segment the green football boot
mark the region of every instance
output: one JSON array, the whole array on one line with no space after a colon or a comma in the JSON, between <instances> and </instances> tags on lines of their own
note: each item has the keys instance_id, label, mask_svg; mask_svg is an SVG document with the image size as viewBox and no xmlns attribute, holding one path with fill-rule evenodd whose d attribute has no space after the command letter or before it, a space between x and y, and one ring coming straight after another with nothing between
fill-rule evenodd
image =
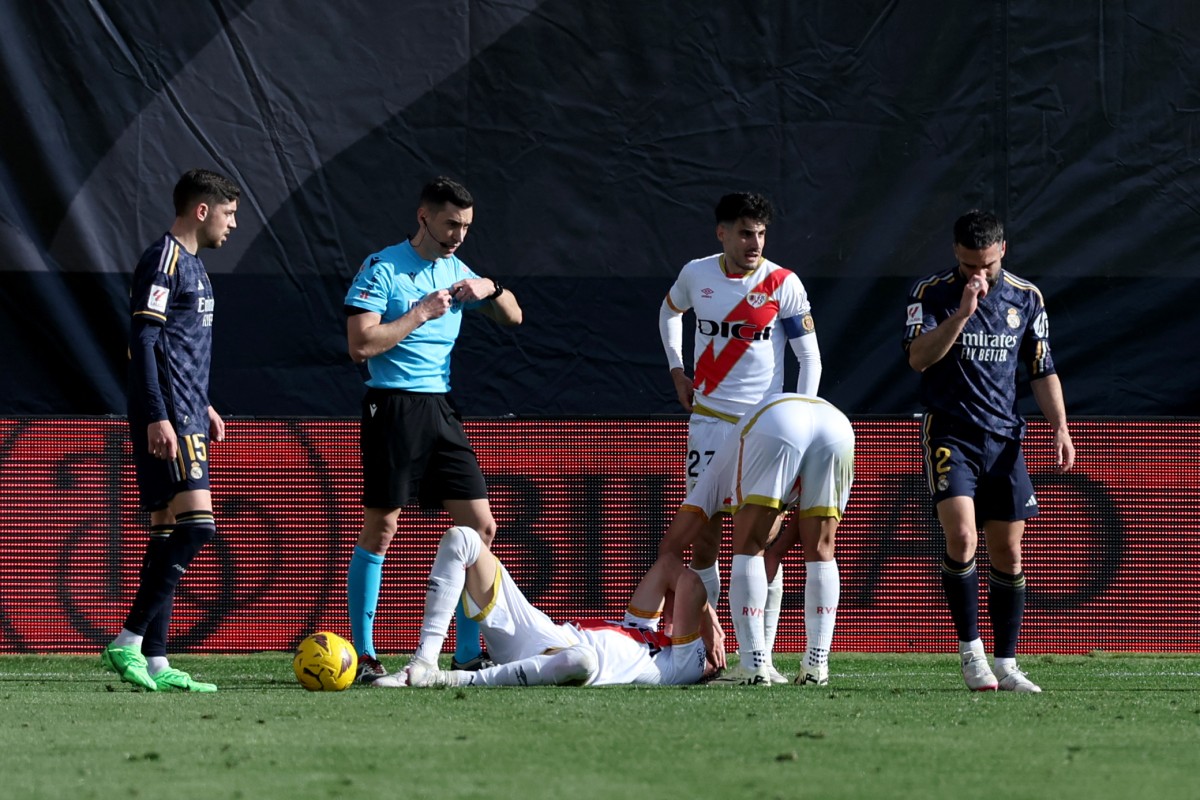
<instances>
[{"instance_id":1,"label":"green football boot","mask_svg":"<svg viewBox=\"0 0 1200 800\"><path fill-rule=\"evenodd\" d=\"M169 668L155 674L151 679L156 683L158 691L178 691L202 693L216 692L219 688L214 684L197 681L187 672L173 668Z\"/></svg>"},{"instance_id":2,"label":"green football boot","mask_svg":"<svg viewBox=\"0 0 1200 800\"><path fill-rule=\"evenodd\" d=\"M119 646L111 644L103 649L100 656L102 665L118 675L121 680L150 691L158 691L158 686L147 670L147 661L137 646Z\"/></svg>"}]
</instances>

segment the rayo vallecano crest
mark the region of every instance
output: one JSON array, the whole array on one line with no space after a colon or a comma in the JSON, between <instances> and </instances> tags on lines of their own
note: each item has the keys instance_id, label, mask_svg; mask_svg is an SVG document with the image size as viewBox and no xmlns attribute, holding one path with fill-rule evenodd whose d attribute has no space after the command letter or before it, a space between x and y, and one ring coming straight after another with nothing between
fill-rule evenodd
<instances>
[{"instance_id":1,"label":"rayo vallecano crest","mask_svg":"<svg viewBox=\"0 0 1200 800\"><path fill-rule=\"evenodd\" d=\"M763 306L768 301L768 294L761 292L751 292L747 294L746 301L752 307L757 309Z\"/></svg>"}]
</instances>

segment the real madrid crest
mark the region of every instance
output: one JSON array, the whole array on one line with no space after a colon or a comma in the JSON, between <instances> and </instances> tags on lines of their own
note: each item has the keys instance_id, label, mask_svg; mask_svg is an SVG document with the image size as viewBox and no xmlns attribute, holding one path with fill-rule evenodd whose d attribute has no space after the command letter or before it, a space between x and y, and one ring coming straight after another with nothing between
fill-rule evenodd
<instances>
[{"instance_id":1,"label":"real madrid crest","mask_svg":"<svg viewBox=\"0 0 1200 800\"><path fill-rule=\"evenodd\" d=\"M190 478L193 480L199 480L203 475L201 467L198 462L192 461L190 469Z\"/></svg>"},{"instance_id":2,"label":"real madrid crest","mask_svg":"<svg viewBox=\"0 0 1200 800\"><path fill-rule=\"evenodd\" d=\"M1006 320L1008 327L1015 330L1021 326L1021 319L1016 309L1014 308L1009 308L1007 314Z\"/></svg>"}]
</instances>

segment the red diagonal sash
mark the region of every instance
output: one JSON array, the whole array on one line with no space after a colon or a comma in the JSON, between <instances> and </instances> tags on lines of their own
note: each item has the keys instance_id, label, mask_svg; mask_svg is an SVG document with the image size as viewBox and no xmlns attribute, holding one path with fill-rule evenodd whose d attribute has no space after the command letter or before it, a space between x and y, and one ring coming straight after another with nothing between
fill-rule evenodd
<instances>
[{"instance_id":1,"label":"red diagonal sash","mask_svg":"<svg viewBox=\"0 0 1200 800\"><path fill-rule=\"evenodd\" d=\"M749 348L752 341L730 338L722 349L719 356L715 355L716 339L714 338L696 360L694 380L694 389L705 395L711 394L725 378ZM790 273L786 270L780 269L771 273L759 284L747 293L747 297L732 309L724 320L729 323L754 323L761 329L771 322L777 313L772 303L767 303L756 309L747 300L751 293L764 293L770 298Z\"/></svg>"},{"instance_id":2,"label":"red diagonal sash","mask_svg":"<svg viewBox=\"0 0 1200 800\"><path fill-rule=\"evenodd\" d=\"M581 630L611 630L622 634L637 641L658 649L671 646L671 638L660 632L642 628L627 627L616 621L594 618L588 619L576 620L571 623Z\"/></svg>"}]
</instances>

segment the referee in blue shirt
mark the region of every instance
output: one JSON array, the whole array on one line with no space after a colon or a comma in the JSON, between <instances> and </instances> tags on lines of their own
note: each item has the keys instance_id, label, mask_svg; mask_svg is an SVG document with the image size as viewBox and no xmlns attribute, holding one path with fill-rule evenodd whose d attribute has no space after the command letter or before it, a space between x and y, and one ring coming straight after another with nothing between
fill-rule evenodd
<instances>
[{"instance_id":1,"label":"referee in blue shirt","mask_svg":"<svg viewBox=\"0 0 1200 800\"><path fill-rule=\"evenodd\" d=\"M356 364L365 362L370 374L362 407L361 445L364 480L364 525L351 558L347 579L348 607L352 634L359 657L359 682L370 682L388 673L375 654L373 627L385 554L395 533L400 509L415 497L423 508L445 508L455 525L473 527L490 546L497 527L490 510L483 475L458 413L448 397L451 352L460 331L464 310L478 310L501 325L520 325L523 313L514 295L495 280L477 275L455 255L472 225L474 200L465 186L441 176L423 187L417 211L417 232L407 240L367 257L345 297L349 353ZM456 648L453 669L477 669L488 664L480 648L478 623L461 614L456 621Z\"/></svg>"},{"instance_id":2,"label":"referee in blue shirt","mask_svg":"<svg viewBox=\"0 0 1200 800\"><path fill-rule=\"evenodd\" d=\"M1016 664L1015 652L1025 604L1026 583L1021 564L1021 540L1026 520L1037 514L1037 502L1022 453L1024 422L1017 410L1018 363L1026 366L1033 396L1053 431L1057 471L1070 470L1074 457L1061 386L1050 353L1048 320L1041 292L1032 284L1003 269L1006 242L1002 222L990 213L972 210L957 220L954 227L955 266L918 281L909 294L903 344L910 366L921 374L924 466L946 542L941 578L958 636L962 673L971 690L1041 691ZM980 522L983 527L990 564L989 609L994 638L995 671L989 666L978 628L978 579L975 562Z\"/></svg>"}]
</instances>

